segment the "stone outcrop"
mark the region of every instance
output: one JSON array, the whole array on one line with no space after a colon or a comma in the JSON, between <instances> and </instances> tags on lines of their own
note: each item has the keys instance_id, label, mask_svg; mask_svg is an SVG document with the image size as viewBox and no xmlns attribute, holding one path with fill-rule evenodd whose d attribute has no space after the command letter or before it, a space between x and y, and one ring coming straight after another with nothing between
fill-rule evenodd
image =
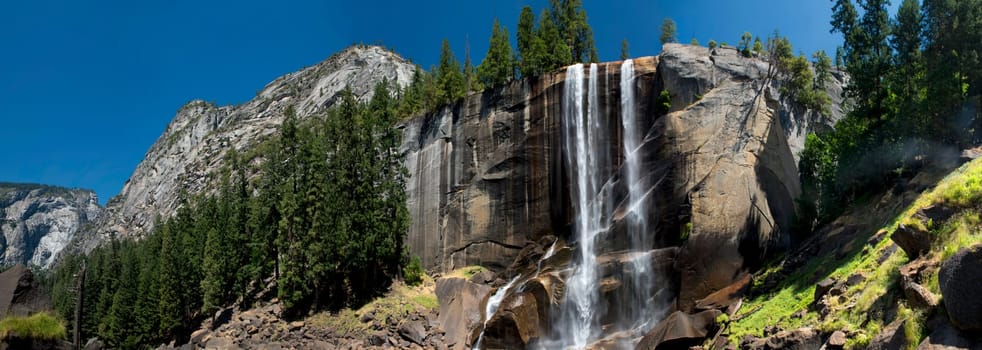
<instances>
[{"instance_id":1,"label":"stone outcrop","mask_svg":"<svg viewBox=\"0 0 982 350\"><path fill-rule=\"evenodd\" d=\"M39 281L34 278L34 274L25 266L21 264L17 264L10 268L0 274L0 318L8 316L27 316L40 311L50 311L52 307L50 298L42 289Z\"/></svg>"},{"instance_id":2,"label":"stone outcrop","mask_svg":"<svg viewBox=\"0 0 982 350\"><path fill-rule=\"evenodd\" d=\"M102 212L94 192L88 190L72 189L41 185L0 183L0 241L0 265L27 264L46 268L51 265L55 258L69 243L83 226L99 217Z\"/></svg>"},{"instance_id":3,"label":"stone outcrop","mask_svg":"<svg viewBox=\"0 0 982 350\"><path fill-rule=\"evenodd\" d=\"M108 201L106 217L95 225L93 234L79 244L86 251L112 233L122 236L138 236L151 231L154 217L158 214L165 218L173 214L180 204L180 193L206 193L214 189L212 176L225 162L224 156L229 149L245 150L255 146L277 130L285 118L285 109L292 105L299 117L304 118L321 113L333 105L342 90L348 85L359 100L366 101L372 97L374 86L385 79L395 88L407 85L411 81L416 66L396 54L377 46L352 46L317 64L276 79L258 92L255 98L241 105L229 106L217 106L201 100L191 101L179 109L175 117L151 148L125 184L119 195Z\"/></svg>"},{"instance_id":4,"label":"stone outcrop","mask_svg":"<svg viewBox=\"0 0 982 350\"><path fill-rule=\"evenodd\" d=\"M961 249L942 263L938 278L944 304L951 322L958 329L974 332L982 331L982 299L978 298L979 286L979 281L982 281L982 244Z\"/></svg>"}]
</instances>

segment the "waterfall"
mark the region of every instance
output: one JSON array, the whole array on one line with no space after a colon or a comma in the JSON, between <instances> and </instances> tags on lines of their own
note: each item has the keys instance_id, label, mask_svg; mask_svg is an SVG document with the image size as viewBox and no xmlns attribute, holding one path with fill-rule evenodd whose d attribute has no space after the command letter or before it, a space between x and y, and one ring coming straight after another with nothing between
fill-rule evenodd
<instances>
[{"instance_id":1,"label":"waterfall","mask_svg":"<svg viewBox=\"0 0 982 350\"><path fill-rule=\"evenodd\" d=\"M621 66L620 74L621 118L623 130L624 180L628 189L627 215L623 218L627 221L627 228L631 241L631 252L646 252L653 247L647 224L648 208L644 199L647 188L641 178L641 153L639 149L643 138L636 114L634 65L632 59L626 59ZM630 262L631 269L627 271L628 279L631 284L631 304L622 313L626 318L623 323L628 327L646 329L653 317L655 304L647 300L654 287L654 277L646 254L637 254Z\"/></svg>"},{"instance_id":2,"label":"waterfall","mask_svg":"<svg viewBox=\"0 0 982 350\"><path fill-rule=\"evenodd\" d=\"M574 270L567 280L565 297L557 330L564 347L584 348L597 332L597 306L599 297L597 255L594 249L597 236L606 226L603 221L602 206L596 199L602 183L598 159L604 155L603 150L599 150L601 129L599 119L597 65L591 63L586 114L583 104L584 80L582 63L568 67L564 86L563 121L566 160L571 183L571 197L574 221L573 234L578 246Z\"/></svg>"},{"instance_id":3,"label":"waterfall","mask_svg":"<svg viewBox=\"0 0 982 350\"><path fill-rule=\"evenodd\" d=\"M602 114L599 93L598 65L591 63L588 77L584 76L584 65L577 64L567 68L563 93L561 123L563 134L563 152L569 186L572 215L571 241L576 245L566 280L563 302L559 306L550 338L538 343L541 348L582 349L603 338L607 347L629 348L656 322L665 304L657 295L661 279L652 268L653 239L647 219L650 210L646 198L650 186L645 179L642 146L645 127L637 115L636 86L633 60L626 60L620 67L620 125L613 123L615 115ZM602 254L606 265L612 259L620 259L624 267L622 271L607 271L602 275L598 259ZM623 164L613 164L618 145L608 142L618 134L616 127L621 129ZM618 290L600 293L606 278L619 279ZM616 216L620 220L617 231L611 231ZM611 90L610 81L606 79L605 89ZM623 246L615 240L627 240Z\"/></svg>"},{"instance_id":4,"label":"waterfall","mask_svg":"<svg viewBox=\"0 0 982 350\"><path fill-rule=\"evenodd\" d=\"M520 276L516 276L506 284L498 289L488 300L485 306L485 318L480 335L479 336L472 349L476 350L480 349L480 346L483 339L484 330L487 326L487 324L491 318L496 312L507 293L511 288L519 279Z\"/></svg>"}]
</instances>

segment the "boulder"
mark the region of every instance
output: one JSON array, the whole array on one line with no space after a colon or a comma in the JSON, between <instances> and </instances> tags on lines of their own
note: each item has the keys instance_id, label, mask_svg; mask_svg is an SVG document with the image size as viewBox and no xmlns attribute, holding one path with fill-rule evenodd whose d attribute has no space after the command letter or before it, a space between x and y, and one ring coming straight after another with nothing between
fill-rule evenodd
<instances>
[{"instance_id":1,"label":"boulder","mask_svg":"<svg viewBox=\"0 0 982 350\"><path fill-rule=\"evenodd\" d=\"M764 338L753 338L745 340L741 345L742 348L756 350L772 350L776 349L789 350L808 350L819 349L822 345L822 341L821 336L817 330L809 327L797 328L799 329L777 331Z\"/></svg>"},{"instance_id":2,"label":"boulder","mask_svg":"<svg viewBox=\"0 0 982 350\"><path fill-rule=\"evenodd\" d=\"M955 254L942 263L939 273L939 283L945 307L952 324L960 330L977 332L982 331L982 300L979 296L979 287L982 280L982 244L978 244L971 247L958 250Z\"/></svg>"},{"instance_id":3,"label":"boulder","mask_svg":"<svg viewBox=\"0 0 982 350\"><path fill-rule=\"evenodd\" d=\"M489 296L491 290L489 286L472 283L462 278L456 277L440 278L436 280L436 293L440 306L438 321L445 333L445 338L448 344L456 344L453 349L464 349L468 344L471 331L482 324L483 303Z\"/></svg>"},{"instance_id":4,"label":"boulder","mask_svg":"<svg viewBox=\"0 0 982 350\"><path fill-rule=\"evenodd\" d=\"M398 331L399 335L405 339L419 345L423 345L426 337L427 336L424 325L419 321L405 321L399 326Z\"/></svg>"},{"instance_id":5,"label":"boulder","mask_svg":"<svg viewBox=\"0 0 982 350\"><path fill-rule=\"evenodd\" d=\"M689 314L679 311L673 313L660 322L642 338L635 349L640 350L673 349L687 349L691 346L700 344L716 327L715 320L722 312L715 310L708 310L693 314Z\"/></svg>"},{"instance_id":6,"label":"boulder","mask_svg":"<svg viewBox=\"0 0 982 350\"><path fill-rule=\"evenodd\" d=\"M837 330L832 333L827 341L826 346L829 349L840 349L844 348L845 344L846 344L847 340L846 334L841 330Z\"/></svg>"},{"instance_id":7,"label":"boulder","mask_svg":"<svg viewBox=\"0 0 982 350\"><path fill-rule=\"evenodd\" d=\"M33 274L30 269L23 265L17 264L10 268L0 274L0 318L8 316L27 316L36 312L52 310L51 298L43 291L39 282L35 279Z\"/></svg>"},{"instance_id":8,"label":"boulder","mask_svg":"<svg viewBox=\"0 0 982 350\"><path fill-rule=\"evenodd\" d=\"M982 338L977 334L974 335L959 331L947 323L943 323L922 341L917 348L917 350L982 350Z\"/></svg>"},{"instance_id":9,"label":"boulder","mask_svg":"<svg viewBox=\"0 0 982 350\"><path fill-rule=\"evenodd\" d=\"M484 330L482 346L489 349L516 349L527 348L529 344L537 340L548 316L546 309L549 304L540 304L535 295L527 291L508 295L503 301L497 312L489 319Z\"/></svg>"},{"instance_id":10,"label":"boulder","mask_svg":"<svg viewBox=\"0 0 982 350\"><path fill-rule=\"evenodd\" d=\"M750 288L752 281L752 276L748 273L744 273L742 278L739 279L731 285L717 291L702 299L696 301L695 308L701 310L716 309L725 311L729 314L733 313L726 310L732 307L740 304L744 295Z\"/></svg>"},{"instance_id":11,"label":"boulder","mask_svg":"<svg viewBox=\"0 0 982 350\"><path fill-rule=\"evenodd\" d=\"M904 327L906 327L906 319L897 319L882 329L870 342L867 348L869 350L889 350L902 349L906 348L908 342L905 335Z\"/></svg>"},{"instance_id":12,"label":"boulder","mask_svg":"<svg viewBox=\"0 0 982 350\"><path fill-rule=\"evenodd\" d=\"M929 251L934 237L931 233L909 225L900 224L891 236L891 238L907 255L912 260L917 258L923 253Z\"/></svg>"}]
</instances>

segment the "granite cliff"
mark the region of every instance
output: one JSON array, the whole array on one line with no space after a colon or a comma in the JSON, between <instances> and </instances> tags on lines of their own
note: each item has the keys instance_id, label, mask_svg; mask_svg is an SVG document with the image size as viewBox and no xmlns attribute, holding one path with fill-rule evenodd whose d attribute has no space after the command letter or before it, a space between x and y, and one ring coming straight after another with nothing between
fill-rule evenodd
<instances>
[{"instance_id":1,"label":"granite cliff","mask_svg":"<svg viewBox=\"0 0 982 350\"><path fill-rule=\"evenodd\" d=\"M75 236L83 226L99 218L103 210L98 204L95 193L89 190L71 189L41 185L0 183L0 248L0 265L27 264L45 268L49 267L57 255Z\"/></svg>"},{"instance_id":2,"label":"granite cliff","mask_svg":"<svg viewBox=\"0 0 982 350\"><path fill-rule=\"evenodd\" d=\"M361 100L371 99L375 84L385 79L394 87L407 85L411 80L416 66L396 54L377 46L352 46L315 65L278 78L260 90L255 98L241 105L229 106L217 106L201 100L192 101L181 107L164 132L152 146L125 184L120 193L107 203L106 214L78 243L78 247L86 251L113 234L123 237L138 237L151 231L155 216L170 217L180 205L180 193L196 194L210 191L213 172L223 167L224 156L229 149L246 150L257 145L271 134L275 132L284 119L287 106L293 106L298 116L304 118L320 113L331 107L346 86Z\"/></svg>"}]
</instances>

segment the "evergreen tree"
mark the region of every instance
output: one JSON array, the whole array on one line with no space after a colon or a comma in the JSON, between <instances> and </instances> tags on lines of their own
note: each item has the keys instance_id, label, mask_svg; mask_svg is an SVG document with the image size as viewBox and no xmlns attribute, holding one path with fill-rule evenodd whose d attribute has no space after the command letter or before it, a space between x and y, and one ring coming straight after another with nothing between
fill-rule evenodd
<instances>
[{"instance_id":1,"label":"evergreen tree","mask_svg":"<svg viewBox=\"0 0 982 350\"><path fill-rule=\"evenodd\" d=\"M815 77L814 87L816 90L824 92L825 86L831 79L831 64L832 66L831 58L826 54L824 50L819 50L814 53L812 57L814 61Z\"/></svg>"},{"instance_id":2,"label":"evergreen tree","mask_svg":"<svg viewBox=\"0 0 982 350\"><path fill-rule=\"evenodd\" d=\"M690 42L690 45L697 46L701 45L697 38L693 37Z\"/></svg>"},{"instance_id":3,"label":"evergreen tree","mask_svg":"<svg viewBox=\"0 0 982 350\"><path fill-rule=\"evenodd\" d=\"M488 51L478 70L479 77L484 84L488 86L498 86L514 78L514 57L511 50L507 28L501 27L496 18L493 27Z\"/></svg>"},{"instance_id":4,"label":"evergreen tree","mask_svg":"<svg viewBox=\"0 0 982 350\"><path fill-rule=\"evenodd\" d=\"M537 38L540 37L545 49L545 54L541 56L543 71L551 71L570 64L574 61L569 48L563 39L558 29L552 20L552 16L548 10L543 10L540 19Z\"/></svg>"},{"instance_id":5,"label":"evergreen tree","mask_svg":"<svg viewBox=\"0 0 982 350\"><path fill-rule=\"evenodd\" d=\"M541 73L542 69L541 59L544 54L545 45L537 35L535 25L535 16L530 6L523 7L518 23L518 29L516 34L518 54L519 60L518 64L520 73L522 77L528 77L535 76Z\"/></svg>"},{"instance_id":6,"label":"evergreen tree","mask_svg":"<svg viewBox=\"0 0 982 350\"><path fill-rule=\"evenodd\" d=\"M751 45L752 35L748 32L744 32L741 36L741 38L738 44L737 49L743 56L747 57L751 57Z\"/></svg>"},{"instance_id":7,"label":"evergreen tree","mask_svg":"<svg viewBox=\"0 0 982 350\"><path fill-rule=\"evenodd\" d=\"M550 14L560 36L564 41L566 46L570 51L571 62L599 62L598 53L594 43L593 33L591 28L588 23L587 15L582 5L582 0L550 0L551 10Z\"/></svg>"},{"instance_id":8,"label":"evergreen tree","mask_svg":"<svg viewBox=\"0 0 982 350\"><path fill-rule=\"evenodd\" d=\"M469 53L469 50L465 50L465 60L463 70L465 85L465 91L469 92L472 91L482 91L484 87L480 79L478 71L476 67L472 64Z\"/></svg>"},{"instance_id":9,"label":"evergreen tree","mask_svg":"<svg viewBox=\"0 0 982 350\"><path fill-rule=\"evenodd\" d=\"M628 43L627 39L623 39L621 45L621 52L620 59L623 60L630 58Z\"/></svg>"},{"instance_id":10,"label":"evergreen tree","mask_svg":"<svg viewBox=\"0 0 982 350\"><path fill-rule=\"evenodd\" d=\"M753 49L752 50L754 54L755 55L759 56L763 54L764 48L761 40L759 36L754 39Z\"/></svg>"},{"instance_id":11,"label":"evergreen tree","mask_svg":"<svg viewBox=\"0 0 982 350\"><path fill-rule=\"evenodd\" d=\"M663 45L667 43L674 43L678 41L677 36L677 27L675 21L670 18L665 18L662 23L661 27L661 31L660 40Z\"/></svg>"},{"instance_id":12,"label":"evergreen tree","mask_svg":"<svg viewBox=\"0 0 982 350\"><path fill-rule=\"evenodd\" d=\"M444 39L442 43L440 61L436 74L436 81L438 88L438 104L442 105L454 102L465 96L464 85L465 83L463 74L459 63L451 49L450 44L448 39Z\"/></svg>"}]
</instances>

